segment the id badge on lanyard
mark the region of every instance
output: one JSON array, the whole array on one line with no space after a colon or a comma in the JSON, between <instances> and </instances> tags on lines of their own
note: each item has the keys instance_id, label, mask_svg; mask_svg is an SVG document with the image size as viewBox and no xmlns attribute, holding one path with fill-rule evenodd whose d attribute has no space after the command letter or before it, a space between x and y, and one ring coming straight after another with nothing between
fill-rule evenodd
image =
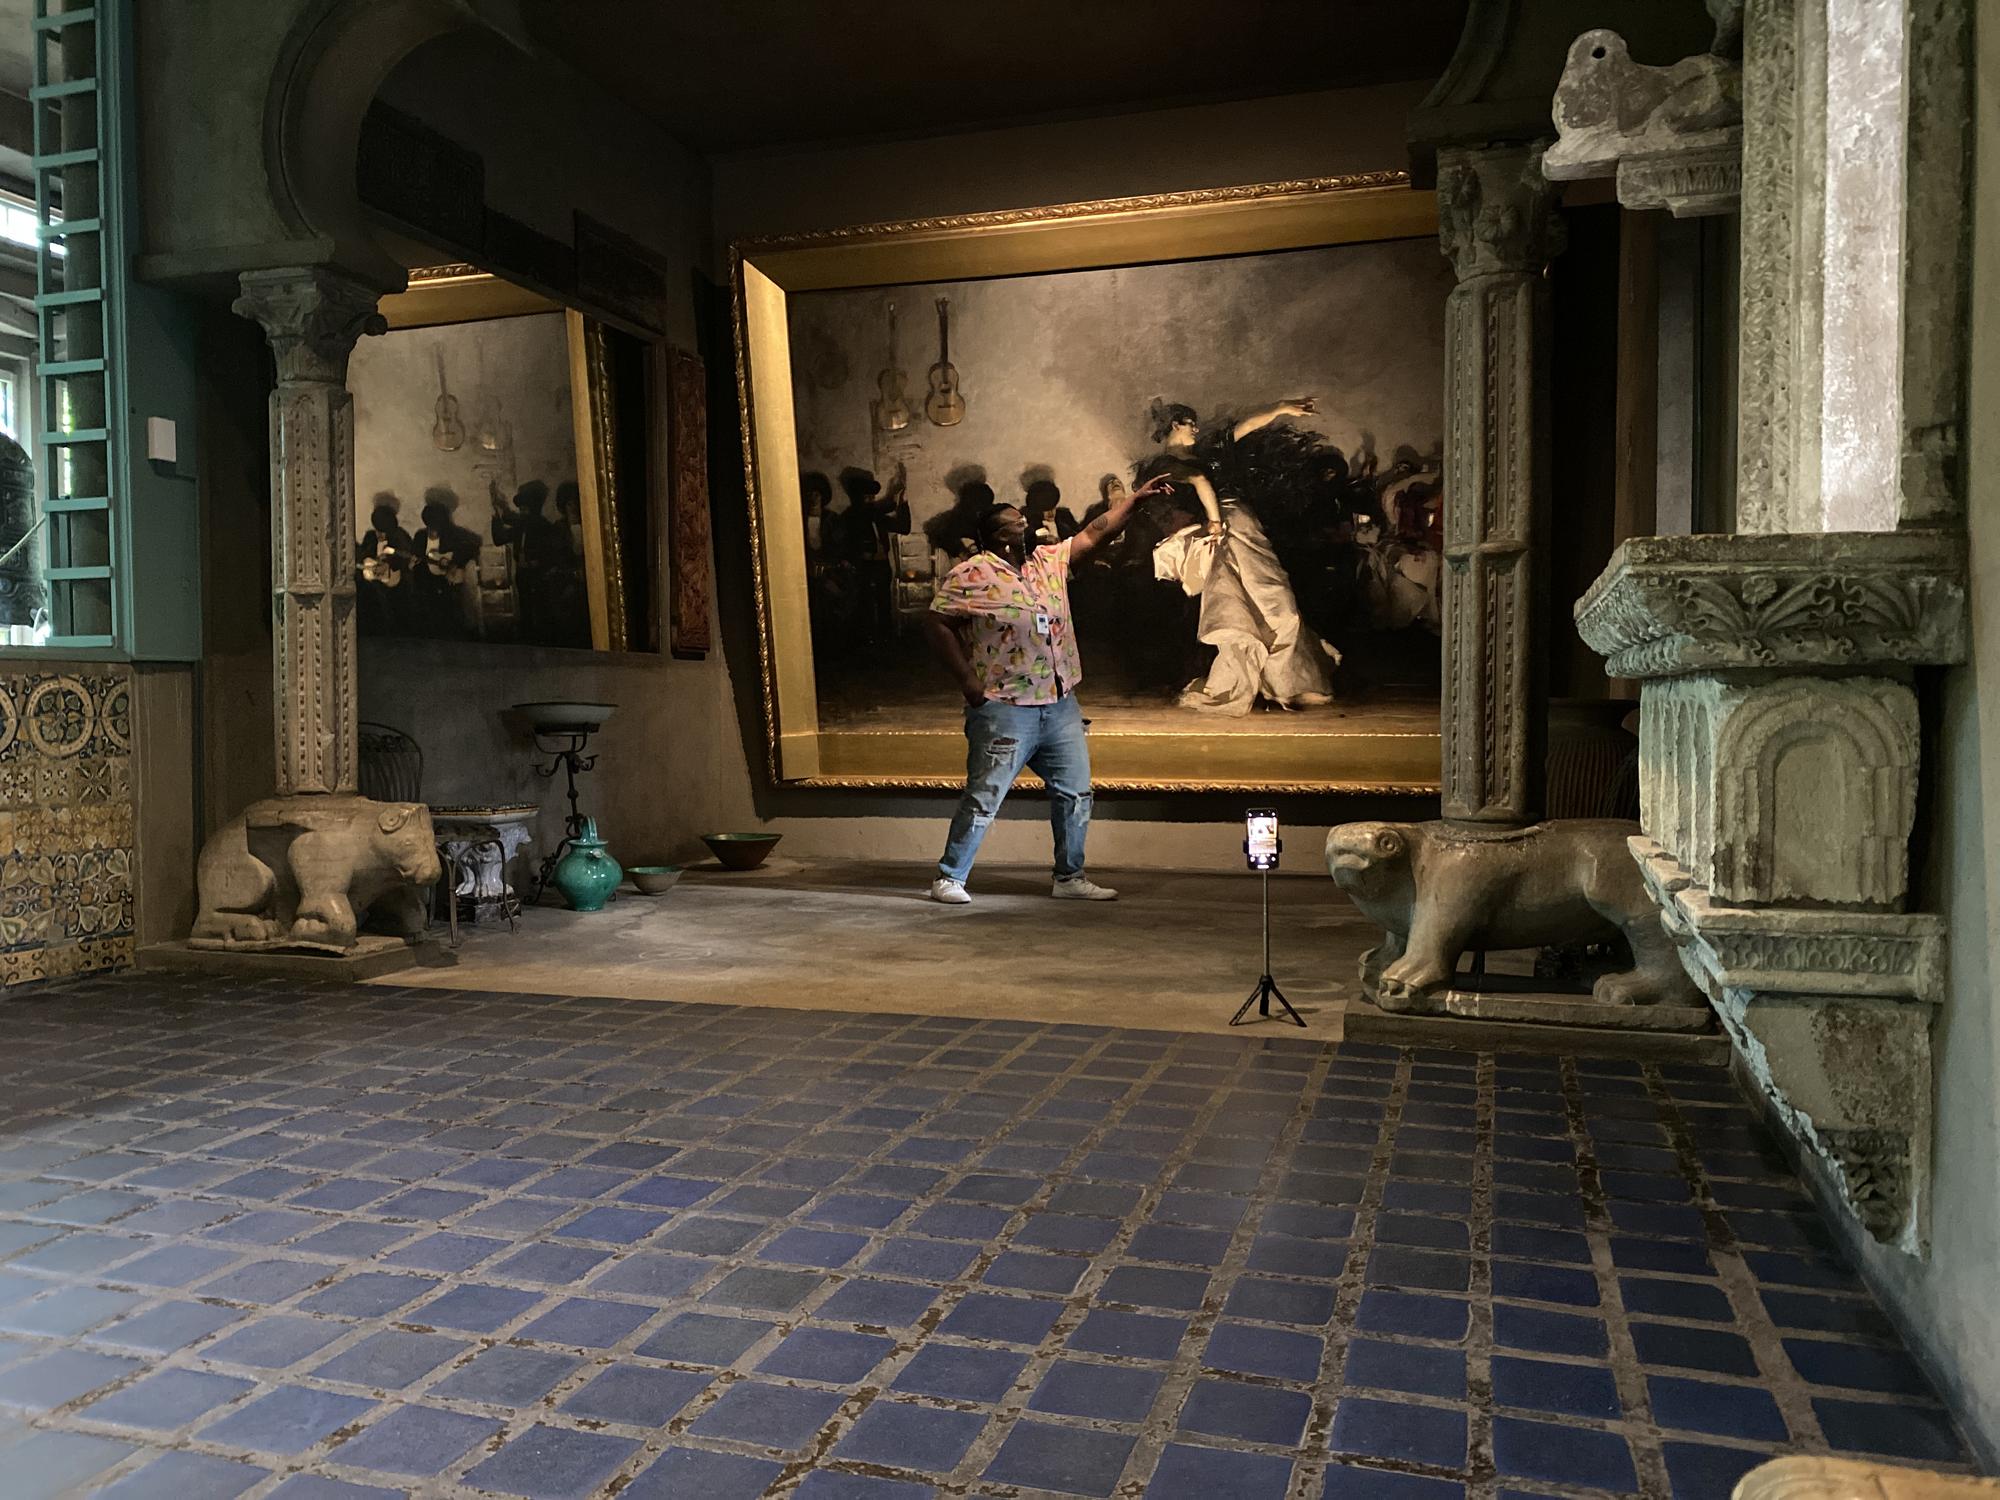
<instances>
[{"instance_id":1,"label":"id badge on lanyard","mask_svg":"<svg viewBox=\"0 0 2000 1500\"><path fill-rule=\"evenodd\" d=\"M1044 611L1038 611L1034 617L1034 624L1037 635L1044 640L1050 639L1052 635L1052 618L1050 614Z\"/></svg>"}]
</instances>

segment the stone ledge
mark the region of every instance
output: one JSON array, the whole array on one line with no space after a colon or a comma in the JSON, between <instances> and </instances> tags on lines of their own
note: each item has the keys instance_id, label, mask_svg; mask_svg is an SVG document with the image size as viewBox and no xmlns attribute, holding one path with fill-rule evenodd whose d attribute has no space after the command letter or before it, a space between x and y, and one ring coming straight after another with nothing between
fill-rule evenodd
<instances>
[{"instance_id":1,"label":"stone ledge","mask_svg":"<svg viewBox=\"0 0 2000 1500\"><path fill-rule=\"evenodd\" d=\"M1626 541L1573 611L1581 637L1606 658L1609 676L1648 680L1706 670L1850 669L1952 664L1964 660L1967 647L1965 556L1962 542L1940 532L1647 536Z\"/></svg>"},{"instance_id":2,"label":"stone ledge","mask_svg":"<svg viewBox=\"0 0 2000 1500\"><path fill-rule=\"evenodd\" d=\"M1547 1021L1484 1019L1452 1014L1433 1015L1386 1012L1362 996L1348 1000L1342 1020L1342 1038L1358 1042L1465 1050L1598 1057L1718 1066L1727 1062L1730 1054L1729 1040L1720 1032L1694 1033L1684 1031L1626 1030L1600 1025L1553 1024Z\"/></svg>"},{"instance_id":3,"label":"stone ledge","mask_svg":"<svg viewBox=\"0 0 2000 1500\"><path fill-rule=\"evenodd\" d=\"M1663 845L1641 834L1627 841L1652 897L1661 906L1663 926L1679 945L1690 975L1712 998L1718 990L1752 990L1763 994L1888 1000L1933 1004L1943 999L1945 971L1945 923L1940 916L1918 913L1882 913L1790 907L1747 907L1718 904Z\"/></svg>"}]
</instances>

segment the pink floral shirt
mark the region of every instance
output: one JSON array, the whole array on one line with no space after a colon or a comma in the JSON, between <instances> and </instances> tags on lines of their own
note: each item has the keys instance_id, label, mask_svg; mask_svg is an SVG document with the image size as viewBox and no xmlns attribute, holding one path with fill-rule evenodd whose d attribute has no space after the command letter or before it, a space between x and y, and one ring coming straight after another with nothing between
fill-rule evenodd
<instances>
[{"instance_id":1,"label":"pink floral shirt","mask_svg":"<svg viewBox=\"0 0 2000 1500\"><path fill-rule=\"evenodd\" d=\"M1047 705L1074 691L1082 676L1070 614L1068 578L1072 542L1068 540L1033 550L1019 572L993 553L982 551L955 566L940 584L931 608L958 622L969 660L990 698L1022 706Z\"/></svg>"}]
</instances>

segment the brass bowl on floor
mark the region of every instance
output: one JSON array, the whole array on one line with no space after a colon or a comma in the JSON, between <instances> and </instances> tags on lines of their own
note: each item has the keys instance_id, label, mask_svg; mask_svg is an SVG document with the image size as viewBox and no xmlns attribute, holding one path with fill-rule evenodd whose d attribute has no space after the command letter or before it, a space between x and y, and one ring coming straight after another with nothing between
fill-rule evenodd
<instances>
[{"instance_id":1,"label":"brass bowl on floor","mask_svg":"<svg viewBox=\"0 0 2000 1500\"><path fill-rule=\"evenodd\" d=\"M683 873L683 867L677 865L629 866L625 872L640 893L651 895L665 894L673 888Z\"/></svg>"},{"instance_id":2,"label":"brass bowl on floor","mask_svg":"<svg viewBox=\"0 0 2000 1500\"><path fill-rule=\"evenodd\" d=\"M731 870L751 870L761 865L781 838L781 834L751 833L720 833L703 836L703 841L723 866Z\"/></svg>"}]
</instances>

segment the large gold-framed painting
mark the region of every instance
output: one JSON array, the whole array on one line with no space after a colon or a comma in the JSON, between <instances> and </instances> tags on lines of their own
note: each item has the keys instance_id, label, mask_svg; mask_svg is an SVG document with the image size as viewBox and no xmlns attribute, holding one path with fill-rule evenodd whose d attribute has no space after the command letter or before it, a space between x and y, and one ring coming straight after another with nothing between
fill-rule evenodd
<instances>
[{"instance_id":1,"label":"large gold-framed painting","mask_svg":"<svg viewBox=\"0 0 2000 1500\"><path fill-rule=\"evenodd\" d=\"M624 569L616 522L618 496L612 457L613 415L602 324L473 266L454 264L412 270L408 290L382 300L388 332L357 344L347 372L355 409L357 502L354 516L358 626L362 634L602 649L625 648Z\"/></svg>"},{"instance_id":2,"label":"large gold-framed painting","mask_svg":"<svg viewBox=\"0 0 2000 1500\"><path fill-rule=\"evenodd\" d=\"M1069 581L1096 782L1102 788L1435 791L1439 769L1444 314L1452 275L1437 246L1434 198L1389 173L859 228L734 246L738 357L755 542L766 717L776 778L817 785L951 786L964 776L960 692L930 658L920 623L941 580L976 548L974 518L996 502L1021 508L1035 543L1060 542L1141 481L1165 471L1174 489L1141 503L1122 535L1081 562Z\"/></svg>"}]
</instances>

